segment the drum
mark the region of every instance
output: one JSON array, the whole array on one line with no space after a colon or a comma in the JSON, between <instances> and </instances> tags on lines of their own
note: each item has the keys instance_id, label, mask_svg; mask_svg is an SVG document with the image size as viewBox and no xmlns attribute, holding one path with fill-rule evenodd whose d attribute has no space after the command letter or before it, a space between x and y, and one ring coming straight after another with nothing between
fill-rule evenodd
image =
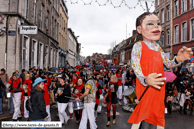
<instances>
[{"instance_id":1,"label":"drum","mask_svg":"<svg viewBox=\"0 0 194 129\"><path fill-rule=\"evenodd\" d=\"M75 101L74 99L73 104L73 110L79 110L84 108L84 105L82 101Z\"/></svg>"},{"instance_id":2,"label":"drum","mask_svg":"<svg viewBox=\"0 0 194 129\"><path fill-rule=\"evenodd\" d=\"M133 101L136 96L136 92L134 88L131 86L129 88L124 91L123 95L127 100L128 102L132 104L133 103L135 103Z\"/></svg>"}]
</instances>

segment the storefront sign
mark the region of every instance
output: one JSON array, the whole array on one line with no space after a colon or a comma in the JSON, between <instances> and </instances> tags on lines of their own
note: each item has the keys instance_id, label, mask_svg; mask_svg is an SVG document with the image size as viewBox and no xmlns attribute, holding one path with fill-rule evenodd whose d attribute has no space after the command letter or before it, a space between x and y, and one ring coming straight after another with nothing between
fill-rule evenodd
<instances>
[{"instance_id":1,"label":"storefront sign","mask_svg":"<svg viewBox=\"0 0 194 129\"><path fill-rule=\"evenodd\" d=\"M20 34L37 34L37 26L20 26Z\"/></svg>"}]
</instances>

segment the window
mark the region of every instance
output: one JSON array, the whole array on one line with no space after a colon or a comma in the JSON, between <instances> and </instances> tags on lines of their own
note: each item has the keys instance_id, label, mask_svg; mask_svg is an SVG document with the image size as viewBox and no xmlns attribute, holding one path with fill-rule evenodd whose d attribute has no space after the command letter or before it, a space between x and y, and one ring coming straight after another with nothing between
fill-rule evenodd
<instances>
[{"instance_id":1,"label":"window","mask_svg":"<svg viewBox=\"0 0 194 129\"><path fill-rule=\"evenodd\" d=\"M185 22L183 23L182 24L182 41L187 41L187 23Z\"/></svg>"},{"instance_id":2,"label":"window","mask_svg":"<svg viewBox=\"0 0 194 129\"><path fill-rule=\"evenodd\" d=\"M49 25L49 11L47 9L46 21L46 28L48 31Z\"/></svg>"},{"instance_id":3,"label":"window","mask_svg":"<svg viewBox=\"0 0 194 129\"><path fill-rule=\"evenodd\" d=\"M187 0L182 0L182 13L187 11Z\"/></svg>"},{"instance_id":4,"label":"window","mask_svg":"<svg viewBox=\"0 0 194 129\"><path fill-rule=\"evenodd\" d=\"M54 66L52 65L53 61L53 50L54 49L50 48L50 67Z\"/></svg>"},{"instance_id":5,"label":"window","mask_svg":"<svg viewBox=\"0 0 194 129\"><path fill-rule=\"evenodd\" d=\"M35 0L34 3L34 23L36 23L37 13L37 0Z\"/></svg>"},{"instance_id":6,"label":"window","mask_svg":"<svg viewBox=\"0 0 194 129\"><path fill-rule=\"evenodd\" d=\"M157 0L157 4L158 6L160 2L159 1L161 0Z\"/></svg>"},{"instance_id":7,"label":"window","mask_svg":"<svg viewBox=\"0 0 194 129\"><path fill-rule=\"evenodd\" d=\"M194 38L194 19L192 19L191 22L191 32L192 36L191 36L193 40Z\"/></svg>"},{"instance_id":8,"label":"window","mask_svg":"<svg viewBox=\"0 0 194 129\"><path fill-rule=\"evenodd\" d=\"M162 4L164 1L165 0L162 0Z\"/></svg>"},{"instance_id":9,"label":"window","mask_svg":"<svg viewBox=\"0 0 194 129\"><path fill-rule=\"evenodd\" d=\"M25 0L25 16L26 20L28 17L29 5L28 1L29 2L28 0Z\"/></svg>"},{"instance_id":10,"label":"window","mask_svg":"<svg viewBox=\"0 0 194 129\"><path fill-rule=\"evenodd\" d=\"M33 40L32 41L32 47L31 51L32 49L31 54L31 64L32 68L33 66L37 66L36 62L37 64L37 41Z\"/></svg>"},{"instance_id":11,"label":"window","mask_svg":"<svg viewBox=\"0 0 194 129\"><path fill-rule=\"evenodd\" d=\"M53 28L53 16L51 15L52 16L51 19L51 35L52 37L52 33L53 31L52 32Z\"/></svg>"},{"instance_id":12,"label":"window","mask_svg":"<svg viewBox=\"0 0 194 129\"><path fill-rule=\"evenodd\" d=\"M24 36L23 40L22 51L22 69L24 69L28 70L29 64L29 38L25 36Z\"/></svg>"},{"instance_id":13,"label":"window","mask_svg":"<svg viewBox=\"0 0 194 129\"><path fill-rule=\"evenodd\" d=\"M174 17L177 17L178 15L178 0L175 0L174 3Z\"/></svg>"},{"instance_id":14,"label":"window","mask_svg":"<svg viewBox=\"0 0 194 129\"><path fill-rule=\"evenodd\" d=\"M41 42L39 45L39 55L38 56L39 60L39 64L38 64L41 69L43 69L43 44Z\"/></svg>"},{"instance_id":15,"label":"window","mask_svg":"<svg viewBox=\"0 0 194 129\"><path fill-rule=\"evenodd\" d=\"M190 5L191 9L194 8L194 0L191 0L191 4L190 2L191 6Z\"/></svg>"},{"instance_id":16,"label":"window","mask_svg":"<svg viewBox=\"0 0 194 129\"><path fill-rule=\"evenodd\" d=\"M164 32L162 32L161 35L161 45L164 46Z\"/></svg>"},{"instance_id":17,"label":"window","mask_svg":"<svg viewBox=\"0 0 194 129\"><path fill-rule=\"evenodd\" d=\"M170 19L170 6L168 4L167 9L167 19L165 20L169 21Z\"/></svg>"},{"instance_id":18,"label":"window","mask_svg":"<svg viewBox=\"0 0 194 129\"><path fill-rule=\"evenodd\" d=\"M158 17L159 19L159 12L156 13L156 14Z\"/></svg>"},{"instance_id":19,"label":"window","mask_svg":"<svg viewBox=\"0 0 194 129\"><path fill-rule=\"evenodd\" d=\"M161 10L162 19L162 23L164 23L164 9Z\"/></svg>"},{"instance_id":20,"label":"window","mask_svg":"<svg viewBox=\"0 0 194 129\"><path fill-rule=\"evenodd\" d=\"M44 4L42 4L41 7L41 21L40 28L43 29L43 14L44 8Z\"/></svg>"},{"instance_id":21,"label":"window","mask_svg":"<svg viewBox=\"0 0 194 129\"><path fill-rule=\"evenodd\" d=\"M48 57L49 49L47 45L45 48L45 67L49 66L48 65L48 60L49 58Z\"/></svg>"},{"instance_id":22,"label":"window","mask_svg":"<svg viewBox=\"0 0 194 129\"><path fill-rule=\"evenodd\" d=\"M53 67L56 67L55 63L56 65L56 53L54 48L53 50L53 57L54 55L53 60Z\"/></svg>"},{"instance_id":23,"label":"window","mask_svg":"<svg viewBox=\"0 0 194 129\"><path fill-rule=\"evenodd\" d=\"M170 29L167 29L167 45L170 45Z\"/></svg>"},{"instance_id":24,"label":"window","mask_svg":"<svg viewBox=\"0 0 194 129\"><path fill-rule=\"evenodd\" d=\"M178 27L180 26L176 25L174 28L174 43L178 43L179 41L179 31Z\"/></svg>"}]
</instances>

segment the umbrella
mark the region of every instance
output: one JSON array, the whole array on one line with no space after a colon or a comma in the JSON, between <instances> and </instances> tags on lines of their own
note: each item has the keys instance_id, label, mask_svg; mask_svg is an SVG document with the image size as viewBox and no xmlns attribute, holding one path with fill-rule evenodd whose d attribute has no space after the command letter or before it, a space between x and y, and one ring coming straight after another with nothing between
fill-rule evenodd
<instances>
[{"instance_id":1,"label":"umbrella","mask_svg":"<svg viewBox=\"0 0 194 129\"><path fill-rule=\"evenodd\" d=\"M84 64L87 65L89 65L89 63Z\"/></svg>"},{"instance_id":2,"label":"umbrella","mask_svg":"<svg viewBox=\"0 0 194 129\"><path fill-rule=\"evenodd\" d=\"M57 68L53 67L49 69L48 68L48 72L54 74L61 74L61 71Z\"/></svg>"},{"instance_id":3,"label":"umbrella","mask_svg":"<svg viewBox=\"0 0 194 129\"><path fill-rule=\"evenodd\" d=\"M81 68L81 66L80 65L76 65L76 68Z\"/></svg>"},{"instance_id":4,"label":"umbrella","mask_svg":"<svg viewBox=\"0 0 194 129\"><path fill-rule=\"evenodd\" d=\"M118 69L118 67L116 66L111 66L110 69Z\"/></svg>"},{"instance_id":5,"label":"umbrella","mask_svg":"<svg viewBox=\"0 0 194 129\"><path fill-rule=\"evenodd\" d=\"M96 69L100 69L105 68L103 66L99 65L95 66Z\"/></svg>"},{"instance_id":6,"label":"umbrella","mask_svg":"<svg viewBox=\"0 0 194 129\"><path fill-rule=\"evenodd\" d=\"M173 73L168 71L165 71L164 73L166 78L165 82L170 82L175 80L177 76Z\"/></svg>"}]
</instances>

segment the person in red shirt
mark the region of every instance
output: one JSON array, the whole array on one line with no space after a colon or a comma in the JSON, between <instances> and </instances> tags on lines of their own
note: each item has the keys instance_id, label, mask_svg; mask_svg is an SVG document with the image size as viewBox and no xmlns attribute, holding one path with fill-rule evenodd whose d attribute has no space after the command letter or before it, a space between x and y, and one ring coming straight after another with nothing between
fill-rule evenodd
<instances>
[{"instance_id":1,"label":"person in red shirt","mask_svg":"<svg viewBox=\"0 0 194 129\"><path fill-rule=\"evenodd\" d=\"M118 69L116 73L116 76L118 80L118 92L117 92L119 99L119 105L122 105L122 101L121 103L122 99L122 77L121 70L123 69Z\"/></svg>"},{"instance_id":2,"label":"person in red shirt","mask_svg":"<svg viewBox=\"0 0 194 129\"><path fill-rule=\"evenodd\" d=\"M9 90L13 95L14 112L12 119L13 121L17 121L17 120L22 118L21 115L20 107L21 103L22 87L21 89L22 85L22 81L20 77L19 78L19 74L14 72L13 75L13 76L9 81L8 83L11 84L9 88Z\"/></svg>"},{"instance_id":3,"label":"person in red shirt","mask_svg":"<svg viewBox=\"0 0 194 129\"><path fill-rule=\"evenodd\" d=\"M72 81L74 85L74 88L76 86L78 78L76 74L74 72L73 76Z\"/></svg>"},{"instance_id":4,"label":"person in red shirt","mask_svg":"<svg viewBox=\"0 0 194 129\"><path fill-rule=\"evenodd\" d=\"M48 82L45 82L44 85L43 90L43 94L45 102L46 108L46 112L48 113L49 119L48 117L47 121L51 121L50 107L50 100L49 93L48 89L49 91L48 86L49 88ZM42 77L42 79L47 79L44 77Z\"/></svg>"},{"instance_id":5,"label":"person in red shirt","mask_svg":"<svg viewBox=\"0 0 194 129\"><path fill-rule=\"evenodd\" d=\"M80 97L85 91L85 89L82 79L78 79L78 82L76 86L73 91L73 96L76 98ZM80 122L82 114L82 109L78 110L74 110L74 114L76 118L78 124Z\"/></svg>"},{"instance_id":6,"label":"person in red shirt","mask_svg":"<svg viewBox=\"0 0 194 129\"><path fill-rule=\"evenodd\" d=\"M50 79L47 72L44 72L44 76L46 80L47 78L47 85L50 86Z\"/></svg>"},{"instance_id":7,"label":"person in red shirt","mask_svg":"<svg viewBox=\"0 0 194 129\"><path fill-rule=\"evenodd\" d=\"M26 74L25 77L22 88L22 93L21 100L23 104L22 105L22 114L26 119L28 122L29 118L29 112L26 108L26 102L27 100L30 96L31 86L32 82L30 78L30 74Z\"/></svg>"}]
</instances>

